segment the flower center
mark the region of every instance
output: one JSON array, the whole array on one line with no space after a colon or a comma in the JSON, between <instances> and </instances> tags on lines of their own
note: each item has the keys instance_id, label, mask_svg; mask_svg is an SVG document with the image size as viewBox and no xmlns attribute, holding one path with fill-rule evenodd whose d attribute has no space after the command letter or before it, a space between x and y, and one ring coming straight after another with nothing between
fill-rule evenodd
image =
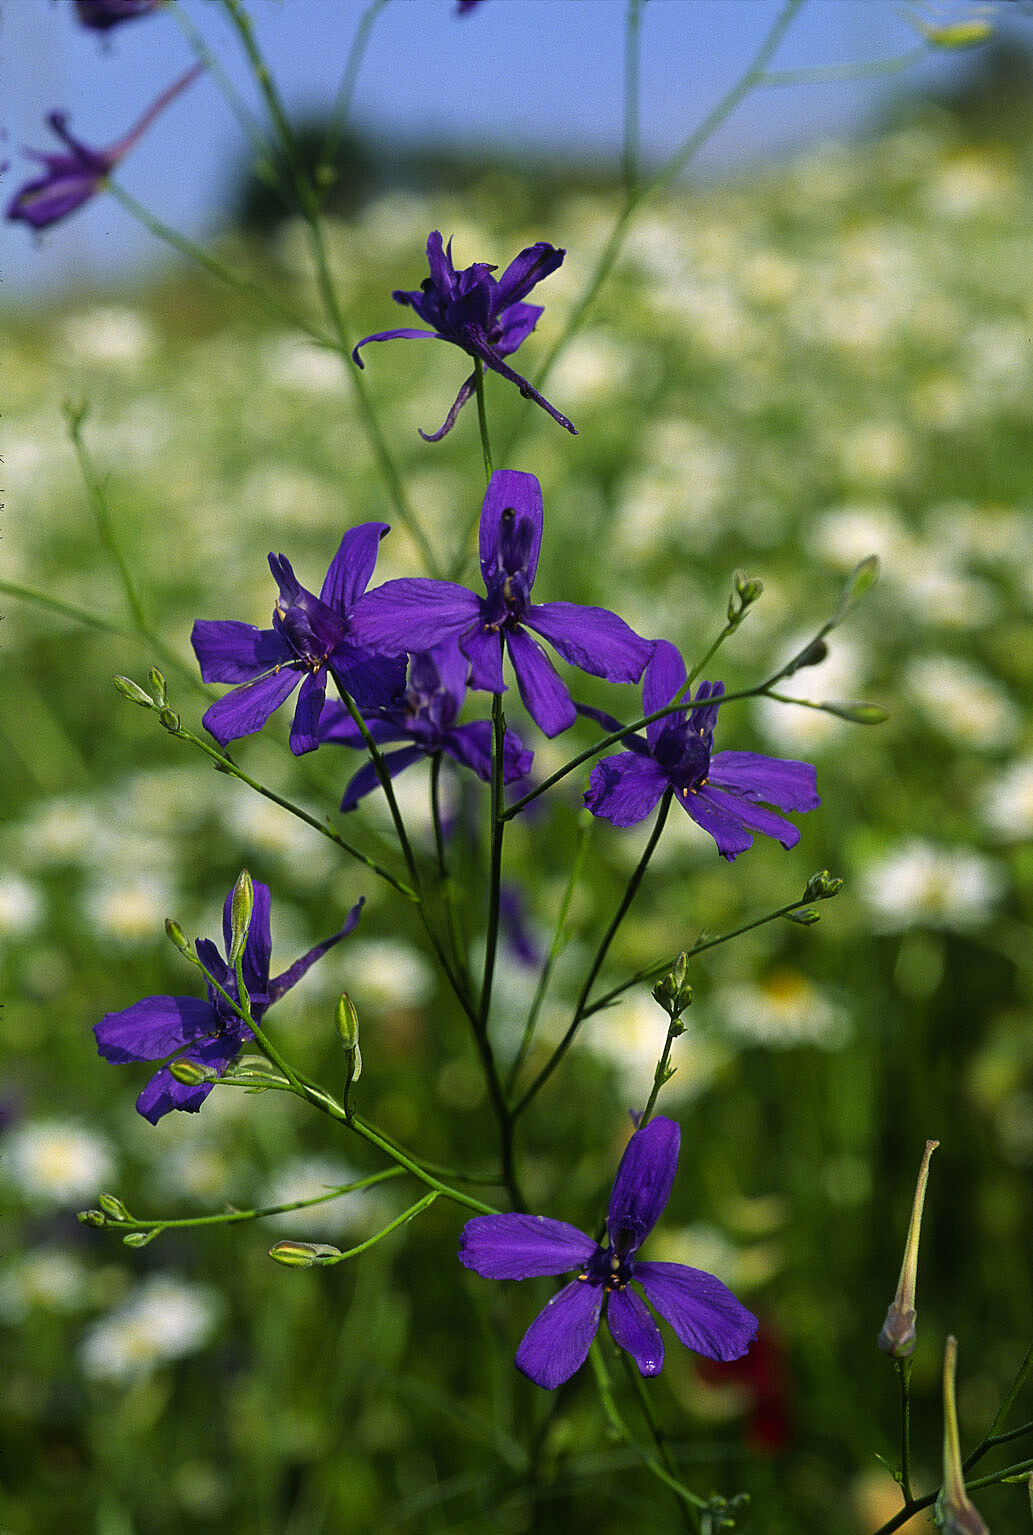
<instances>
[{"instance_id":1,"label":"flower center","mask_svg":"<svg viewBox=\"0 0 1033 1535\"><path fill-rule=\"evenodd\" d=\"M608 1293L626 1289L633 1276L633 1260L629 1257L621 1257L612 1245L605 1248L598 1247L583 1269L577 1276L578 1280L602 1287Z\"/></svg>"}]
</instances>

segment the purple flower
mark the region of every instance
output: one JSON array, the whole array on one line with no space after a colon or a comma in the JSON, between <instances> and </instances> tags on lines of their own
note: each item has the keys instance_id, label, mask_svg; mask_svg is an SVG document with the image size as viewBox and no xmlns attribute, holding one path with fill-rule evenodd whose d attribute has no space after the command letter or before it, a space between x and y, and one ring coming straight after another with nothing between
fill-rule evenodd
<instances>
[{"instance_id":1,"label":"purple flower","mask_svg":"<svg viewBox=\"0 0 1033 1535\"><path fill-rule=\"evenodd\" d=\"M555 736L573 723L577 715L568 691L540 646L530 637L529 629L547 639L565 660L593 674L619 682L638 681L654 645L635 634L623 620L607 610L564 602L532 604L530 596L537 569L543 519L541 488L534 475L515 471L494 472L482 506L479 541L481 570L487 593L483 598L455 583L418 578L390 581L362 598L355 612L354 631L358 640L386 654L429 649L454 639L471 664L470 686L498 693L507 690L502 678L503 641L509 653L525 707L547 736Z\"/></svg>"},{"instance_id":2,"label":"purple flower","mask_svg":"<svg viewBox=\"0 0 1033 1535\"><path fill-rule=\"evenodd\" d=\"M472 770L485 782L491 778L492 726L487 720L455 725L465 695L468 664L455 642L412 656L407 691L397 701L379 709L366 723L375 742L410 742L400 750L383 754L384 763L392 777L425 756L443 752ZM320 740L366 749L360 731L345 706L332 700L325 706L319 730ZM503 783L511 783L528 773L534 756L512 731L506 730L503 752ZM360 768L348 784L340 809L353 810L360 799L380 785L371 761Z\"/></svg>"},{"instance_id":3,"label":"purple flower","mask_svg":"<svg viewBox=\"0 0 1033 1535\"><path fill-rule=\"evenodd\" d=\"M93 30L106 31L126 21L142 17L157 9L164 0L75 0L78 19L81 25Z\"/></svg>"},{"instance_id":4,"label":"purple flower","mask_svg":"<svg viewBox=\"0 0 1033 1535\"><path fill-rule=\"evenodd\" d=\"M289 743L295 755L311 751L319 744L318 726L325 699L328 672L364 708L390 703L404 687L404 664L373 654L352 638L351 613L373 573L379 542L389 528L385 523L369 522L345 533L317 597L299 584L285 556L267 556L279 589L272 629L264 630L239 621L196 620L191 637L204 681L243 684L208 708L202 723L221 744L257 732L301 682Z\"/></svg>"},{"instance_id":5,"label":"purple flower","mask_svg":"<svg viewBox=\"0 0 1033 1535\"><path fill-rule=\"evenodd\" d=\"M561 1274L575 1268L578 1276L551 1299L526 1332L515 1357L516 1366L536 1384L552 1390L570 1378L586 1359L605 1305L608 1327L615 1342L630 1354L643 1377L661 1373L665 1347L653 1316L631 1286L634 1281L684 1345L709 1358L727 1361L743 1356L757 1332L757 1320L714 1275L676 1263L641 1261L635 1256L667 1204L677 1167L680 1133L677 1123L659 1116L632 1136L619 1166L610 1197L605 1246L563 1221L524 1214L476 1216L466 1224L460 1240L459 1261L487 1279L518 1279Z\"/></svg>"},{"instance_id":6,"label":"purple flower","mask_svg":"<svg viewBox=\"0 0 1033 1535\"><path fill-rule=\"evenodd\" d=\"M502 360L514 352L534 329L543 307L521 302L529 291L561 265L566 252L541 241L521 251L498 280L490 275L498 268L482 262L456 272L451 258L451 239L444 249L441 233L433 230L428 239L427 252L430 274L418 291L394 290L394 301L412 307L433 329L399 328L364 337L353 349L353 360L363 368L360 349L370 342L394 339L439 339L452 343L496 373L516 384L524 397L532 399L575 436L577 429L528 382ZM452 429L459 411L475 391L475 373L464 381L442 427L433 434L420 433L428 441L438 441Z\"/></svg>"},{"instance_id":7,"label":"purple flower","mask_svg":"<svg viewBox=\"0 0 1033 1535\"><path fill-rule=\"evenodd\" d=\"M713 754L713 730L719 706L706 702L723 694L723 683L701 683L692 707L657 720L646 726L646 737L627 737L628 750L600 761L592 771L584 802L591 812L621 827L631 826L647 816L668 788L673 788L678 802L693 820L715 839L719 853L730 861L752 844L754 830L777 839L787 849L797 844L800 830L766 807L764 801L786 811L807 811L819 806L814 766L740 750ZM676 646L660 640L646 669L643 684L643 712L648 715L670 703L686 682L686 670Z\"/></svg>"},{"instance_id":8,"label":"purple flower","mask_svg":"<svg viewBox=\"0 0 1033 1535\"><path fill-rule=\"evenodd\" d=\"M10 220L27 222L35 231L46 228L70 214L90 199L104 184L110 173L135 144L157 115L202 72L202 65L195 65L163 93L128 134L107 150L94 150L76 138L68 131L66 114L56 111L49 114L47 120L51 128L67 147L66 152L52 153L29 150L25 152L45 167L45 174L21 187L7 205L5 217Z\"/></svg>"},{"instance_id":9,"label":"purple flower","mask_svg":"<svg viewBox=\"0 0 1033 1535\"><path fill-rule=\"evenodd\" d=\"M153 1124L174 1108L196 1113L212 1088L211 1081L193 1086L178 1082L167 1067L170 1059L187 1059L220 1075L252 1033L210 982L206 1001L191 997L153 996L120 1011L107 1014L94 1028L100 1054L113 1063L161 1060L163 1064L142 1090L135 1107ZM267 886L257 881L253 884L254 904L241 967L255 1021L259 1023L266 1010L296 984L316 960L357 926L363 902L361 898L348 914L343 926L335 935L307 952L282 974L270 980L270 893ZM232 999L238 996L235 971L223 958L213 940L196 939L196 955ZM224 905L223 932L227 955L231 945L232 890Z\"/></svg>"}]
</instances>

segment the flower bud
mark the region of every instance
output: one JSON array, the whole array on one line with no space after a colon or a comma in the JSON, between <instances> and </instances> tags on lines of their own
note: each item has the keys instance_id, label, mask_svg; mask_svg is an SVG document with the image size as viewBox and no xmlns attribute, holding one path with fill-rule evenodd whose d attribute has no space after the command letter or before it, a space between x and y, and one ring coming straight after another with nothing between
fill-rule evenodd
<instances>
[{"instance_id":1,"label":"flower bud","mask_svg":"<svg viewBox=\"0 0 1033 1535\"><path fill-rule=\"evenodd\" d=\"M883 723L890 718L890 711L882 706L870 702L849 701L845 702L823 702L820 706L822 710L850 722L865 725L875 725Z\"/></svg>"},{"instance_id":2,"label":"flower bud","mask_svg":"<svg viewBox=\"0 0 1033 1535\"><path fill-rule=\"evenodd\" d=\"M161 709L159 716L159 723L168 731L173 734L177 734L181 728L181 719L179 715L166 707Z\"/></svg>"},{"instance_id":3,"label":"flower bud","mask_svg":"<svg viewBox=\"0 0 1033 1535\"><path fill-rule=\"evenodd\" d=\"M839 894L843 887L843 879L832 876L828 870L821 870L809 878L802 898L807 901L823 900L832 898Z\"/></svg>"},{"instance_id":4,"label":"flower bud","mask_svg":"<svg viewBox=\"0 0 1033 1535\"><path fill-rule=\"evenodd\" d=\"M89 1209L77 1212L77 1219L80 1223L91 1227L102 1228L107 1225L107 1218L101 1209Z\"/></svg>"},{"instance_id":5,"label":"flower bud","mask_svg":"<svg viewBox=\"0 0 1033 1535\"><path fill-rule=\"evenodd\" d=\"M880 573L880 563L877 555L871 554L858 563L848 576L837 609L830 622L830 627L840 624L854 606L877 581Z\"/></svg>"},{"instance_id":6,"label":"flower bud","mask_svg":"<svg viewBox=\"0 0 1033 1535\"><path fill-rule=\"evenodd\" d=\"M154 709L154 701L148 693L128 677L117 675L112 680L117 691L123 696L139 706L149 709Z\"/></svg>"},{"instance_id":7,"label":"flower bud","mask_svg":"<svg viewBox=\"0 0 1033 1535\"><path fill-rule=\"evenodd\" d=\"M963 50L983 44L994 35L994 24L986 18L972 18L939 25L926 23L915 16L912 21L931 45L950 50Z\"/></svg>"},{"instance_id":8,"label":"flower bud","mask_svg":"<svg viewBox=\"0 0 1033 1535\"><path fill-rule=\"evenodd\" d=\"M807 926L816 924L820 919L820 913L813 907L804 907L785 913L786 919L800 925Z\"/></svg>"},{"instance_id":9,"label":"flower bud","mask_svg":"<svg viewBox=\"0 0 1033 1535\"><path fill-rule=\"evenodd\" d=\"M196 1086L216 1080L217 1074L210 1069L187 1057L180 1057L170 1062L168 1069L173 1078L182 1085L191 1086Z\"/></svg>"},{"instance_id":10,"label":"flower bud","mask_svg":"<svg viewBox=\"0 0 1033 1535\"><path fill-rule=\"evenodd\" d=\"M155 667L151 667L148 672L148 682L154 702L163 709L167 704L167 689L166 680L162 672Z\"/></svg>"},{"instance_id":11,"label":"flower bud","mask_svg":"<svg viewBox=\"0 0 1033 1535\"><path fill-rule=\"evenodd\" d=\"M741 619L749 608L763 593L763 584L759 579L747 577L743 570L736 570L733 576L733 592L729 599L727 610L727 618L730 623Z\"/></svg>"},{"instance_id":12,"label":"flower bud","mask_svg":"<svg viewBox=\"0 0 1033 1535\"><path fill-rule=\"evenodd\" d=\"M99 1196L98 1203L102 1212L113 1221L122 1222L131 1219L130 1213L122 1200L116 1196L106 1193Z\"/></svg>"},{"instance_id":13,"label":"flower bud","mask_svg":"<svg viewBox=\"0 0 1033 1535\"><path fill-rule=\"evenodd\" d=\"M254 892L251 877L247 870L243 868L236 882L231 895L231 935L227 960L230 966L235 966L244 952L254 907Z\"/></svg>"},{"instance_id":14,"label":"flower bud","mask_svg":"<svg viewBox=\"0 0 1033 1535\"><path fill-rule=\"evenodd\" d=\"M955 1385L957 1342L952 1335L946 1339L943 1376L944 1426L943 1459L943 1483L937 1500L936 1521L944 1535L989 1535L988 1528L969 1498L965 1486L961 1459L955 1400Z\"/></svg>"},{"instance_id":15,"label":"flower bud","mask_svg":"<svg viewBox=\"0 0 1033 1535\"><path fill-rule=\"evenodd\" d=\"M180 952L190 954L190 947L181 927L172 918L167 918L164 925L166 934L170 941Z\"/></svg>"},{"instance_id":16,"label":"flower bud","mask_svg":"<svg viewBox=\"0 0 1033 1535\"><path fill-rule=\"evenodd\" d=\"M877 1341L879 1348L898 1359L908 1358L914 1350L916 1338L916 1320L915 1295L920 1229L931 1156L940 1143L934 1140L927 1140L918 1176L904 1256L895 1297L891 1304Z\"/></svg>"},{"instance_id":17,"label":"flower bud","mask_svg":"<svg viewBox=\"0 0 1033 1535\"><path fill-rule=\"evenodd\" d=\"M285 1266L303 1268L334 1263L342 1257L341 1250L329 1244L311 1243L299 1241L283 1240L273 1245L267 1252L270 1257Z\"/></svg>"},{"instance_id":18,"label":"flower bud","mask_svg":"<svg viewBox=\"0 0 1033 1535\"><path fill-rule=\"evenodd\" d=\"M347 1086L360 1079L362 1069L362 1058L358 1042L359 1036L358 1014L354 1004L346 993L342 993L337 1002L335 1012L335 1026L347 1058Z\"/></svg>"},{"instance_id":19,"label":"flower bud","mask_svg":"<svg viewBox=\"0 0 1033 1535\"><path fill-rule=\"evenodd\" d=\"M791 676L801 669L821 664L828 657L828 647L823 639L816 639L809 644L793 658L783 670L782 675L786 677Z\"/></svg>"},{"instance_id":20,"label":"flower bud","mask_svg":"<svg viewBox=\"0 0 1033 1535\"><path fill-rule=\"evenodd\" d=\"M657 982L652 991L653 998L672 1020L678 1018L691 1005L693 998L693 990L687 979L688 955L683 951L677 957L670 971Z\"/></svg>"},{"instance_id":21,"label":"flower bud","mask_svg":"<svg viewBox=\"0 0 1033 1535\"><path fill-rule=\"evenodd\" d=\"M145 1247L158 1236L163 1228L156 1226L149 1230L136 1230L126 1233L122 1239L123 1245L131 1248L138 1249Z\"/></svg>"}]
</instances>

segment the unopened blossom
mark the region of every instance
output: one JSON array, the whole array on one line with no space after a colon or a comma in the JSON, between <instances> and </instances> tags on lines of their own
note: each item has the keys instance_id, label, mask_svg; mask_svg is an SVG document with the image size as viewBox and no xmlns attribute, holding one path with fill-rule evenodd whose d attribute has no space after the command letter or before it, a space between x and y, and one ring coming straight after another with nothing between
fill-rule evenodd
<instances>
[{"instance_id":1,"label":"unopened blossom","mask_svg":"<svg viewBox=\"0 0 1033 1535\"><path fill-rule=\"evenodd\" d=\"M483 502L479 537L480 567L486 590L484 598L455 583L416 577L391 581L367 594L356 607L353 632L361 642L388 655L428 649L455 641L470 664L469 686L498 694L507 690L502 675L503 651L508 652L525 708L547 736L556 736L575 722L576 712L566 686L529 630L549 641L565 660L592 674L618 682L638 681L654 646L635 633L621 618L605 609L562 602L532 603L531 592L537 571L543 519L541 486L534 475L515 471L495 471Z\"/></svg>"},{"instance_id":2,"label":"unopened blossom","mask_svg":"<svg viewBox=\"0 0 1033 1535\"><path fill-rule=\"evenodd\" d=\"M398 700L372 713L365 723L375 743L407 742L401 749L382 754L383 764L392 777L427 756L442 752L475 772L483 781L490 781L492 758L492 725L488 719L456 724L464 699L469 662L454 642L434 650L417 653L411 658L407 690ZM324 709L319 731L320 740L365 749L365 740L346 706L331 700ZM503 749L503 783L510 783L528 774L534 754L525 748L513 731L506 731ZM349 782L340 809L353 810L360 798L380 786L374 763L368 761Z\"/></svg>"},{"instance_id":3,"label":"unopened blossom","mask_svg":"<svg viewBox=\"0 0 1033 1535\"><path fill-rule=\"evenodd\" d=\"M434 230L427 239L427 254L430 274L416 291L393 290L392 299L413 309L432 329L398 328L369 335L353 348L353 360L362 368L361 348L371 342L399 339L441 339L457 346L487 368L517 385L522 395L535 401L566 429L576 435L574 425L505 362L535 328L543 307L522 302L529 292L562 264L566 252L541 241L521 251L497 280L492 274L498 268L484 262L456 271L451 257L451 239L445 248L440 232ZM474 394L476 374L471 374L464 382L441 428L432 434L420 433L428 441L438 441L451 430L460 409Z\"/></svg>"},{"instance_id":4,"label":"unopened blossom","mask_svg":"<svg viewBox=\"0 0 1033 1535\"><path fill-rule=\"evenodd\" d=\"M218 985L207 982L207 998L151 996L120 1011L108 1014L94 1027L99 1053L113 1063L157 1061L162 1063L140 1093L136 1106L140 1114L154 1124L173 1109L197 1112L215 1082L253 1033L222 992L235 1002L239 1001L235 968L225 960L213 940L198 938L194 945L197 956ZM242 973L254 1021L258 1024L269 1007L291 989L323 954L354 929L360 918L362 899L349 911L342 928L331 937L311 949L280 975L270 979L271 937L269 888L257 880L253 884L253 907L242 959ZM189 1085L177 1080L168 1068L172 1060L186 1060L210 1072L213 1079ZM223 928L225 953L230 954L233 935L233 890L224 903Z\"/></svg>"},{"instance_id":5,"label":"unopened blossom","mask_svg":"<svg viewBox=\"0 0 1033 1535\"><path fill-rule=\"evenodd\" d=\"M771 804L785 811L807 811L818 806L815 768L808 763L740 751L713 752L713 733L719 710L715 701L724 693L723 683L702 682L692 703L647 725L645 738L635 735L624 738L629 749L600 761L592 771L584 802L590 811L619 827L632 826L649 814L669 788L688 815L714 838L719 853L730 862L753 843L753 831L772 836L788 849L799 841L799 829L766 807ZM687 681L684 663L675 645L660 640L644 674L643 711L647 716L663 708L679 694Z\"/></svg>"},{"instance_id":6,"label":"unopened blossom","mask_svg":"<svg viewBox=\"0 0 1033 1535\"><path fill-rule=\"evenodd\" d=\"M604 1244L565 1222L531 1214L480 1215L467 1222L460 1241L459 1261L485 1278L522 1279L577 1271L575 1278L556 1294L532 1323L516 1352L516 1366L537 1385L553 1390L572 1376L586 1359L604 1310L612 1339L630 1354L643 1377L659 1374L664 1362L664 1342L650 1310L631 1286L636 1283L682 1343L708 1358L728 1361L743 1356L757 1332L757 1320L714 1275L681 1264L640 1260L636 1255L668 1202L677 1166L681 1130L674 1121L659 1116L633 1135L623 1155L611 1193Z\"/></svg>"},{"instance_id":7,"label":"unopened blossom","mask_svg":"<svg viewBox=\"0 0 1033 1535\"><path fill-rule=\"evenodd\" d=\"M346 532L317 596L300 585L289 562L283 555L267 557L279 590L270 630L233 620L196 620L191 637L204 681L240 684L205 711L203 724L221 745L260 730L274 711L301 685L290 736L290 748L296 755L311 751L320 743L318 731L329 675L363 707L375 707L392 702L404 686L404 663L378 656L354 640L351 620L355 605L373 573L379 541L389 529L385 523L369 522Z\"/></svg>"},{"instance_id":8,"label":"unopened blossom","mask_svg":"<svg viewBox=\"0 0 1033 1535\"><path fill-rule=\"evenodd\" d=\"M37 231L48 227L74 212L102 188L111 172L132 148L162 110L202 72L203 66L197 64L174 82L154 103L135 126L121 139L107 149L94 149L72 135L67 126L67 115L56 110L46 117L50 127L66 147L61 153L27 150L27 154L45 168L45 174L24 184L8 203L5 216L10 220L25 222Z\"/></svg>"}]
</instances>

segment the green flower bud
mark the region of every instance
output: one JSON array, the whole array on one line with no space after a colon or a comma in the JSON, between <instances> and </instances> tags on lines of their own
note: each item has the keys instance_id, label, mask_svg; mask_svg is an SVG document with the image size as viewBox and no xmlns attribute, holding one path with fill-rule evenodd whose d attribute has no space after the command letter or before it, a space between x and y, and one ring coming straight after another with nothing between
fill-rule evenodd
<instances>
[{"instance_id":1,"label":"green flower bud","mask_svg":"<svg viewBox=\"0 0 1033 1535\"><path fill-rule=\"evenodd\" d=\"M131 1219L130 1213L121 1199L114 1195L105 1193L99 1196L98 1203L105 1215L116 1222L123 1222Z\"/></svg>"},{"instance_id":2,"label":"green flower bud","mask_svg":"<svg viewBox=\"0 0 1033 1535\"><path fill-rule=\"evenodd\" d=\"M84 1225L97 1228L104 1228L107 1224L107 1218L101 1209L90 1209L77 1212L77 1220Z\"/></svg>"},{"instance_id":3,"label":"green flower bud","mask_svg":"<svg viewBox=\"0 0 1033 1535\"><path fill-rule=\"evenodd\" d=\"M186 1086L195 1086L216 1080L218 1076L212 1070L186 1057L180 1057L170 1063L168 1069L176 1081Z\"/></svg>"},{"instance_id":4,"label":"green flower bud","mask_svg":"<svg viewBox=\"0 0 1033 1535\"><path fill-rule=\"evenodd\" d=\"M876 582L879 578L880 568L878 556L873 554L859 562L847 578L838 607L830 622L830 626L838 625Z\"/></svg>"},{"instance_id":5,"label":"green flower bud","mask_svg":"<svg viewBox=\"0 0 1033 1535\"><path fill-rule=\"evenodd\" d=\"M311 1243L299 1241L284 1240L276 1243L268 1251L268 1255L277 1262L285 1266L302 1268L335 1263L342 1255L341 1250L329 1244Z\"/></svg>"},{"instance_id":6,"label":"green flower bud","mask_svg":"<svg viewBox=\"0 0 1033 1535\"><path fill-rule=\"evenodd\" d=\"M825 711L850 722L865 725L881 724L890 718L890 711L879 705L867 702L823 702L820 707Z\"/></svg>"},{"instance_id":7,"label":"green flower bud","mask_svg":"<svg viewBox=\"0 0 1033 1535\"><path fill-rule=\"evenodd\" d=\"M335 1011L335 1026L339 1037L346 1053L347 1063L347 1072L346 1085L349 1087L361 1077L362 1067L362 1059L358 1041L359 1036L358 1015L353 1002L346 993L342 993L338 1000Z\"/></svg>"},{"instance_id":8,"label":"green flower bud","mask_svg":"<svg viewBox=\"0 0 1033 1535\"><path fill-rule=\"evenodd\" d=\"M167 708L162 708L159 714L159 723L167 730L171 733L175 734L179 733L181 726L181 719L179 715L173 711Z\"/></svg>"},{"instance_id":9,"label":"green flower bud","mask_svg":"<svg viewBox=\"0 0 1033 1535\"><path fill-rule=\"evenodd\" d=\"M151 696L137 684L128 677L117 675L112 680L117 691L123 696L139 706L149 709L153 709L155 705Z\"/></svg>"},{"instance_id":10,"label":"green flower bud","mask_svg":"<svg viewBox=\"0 0 1033 1535\"><path fill-rule=\"evenodd\" d=\"M792 659L783 671L782 675L786 677L791 676L801 669L821 664L828 657L828 647L823 639L816 639L810 643Z\"/></svg>"},{"instance_id":11,"label":"green flower bud","mask_svg":"<svg viewBox=\"0 0 1033 1535\"><path fill-rule=\"evenodd\" d=\"M180 952L190 954L190 946L180 926L172 918L167 918L164 925L166 934L170 941Z\"/></svg>"},{"instance_id":12,"label":"green flower bud","mask_svg":"<svg viewBox=\"0 0 1033 1535\"><path fill-rule=\"evenodd\" d=\"M797 924L806 926L813 925L820 920L820 914L814 907L806 907L785 913L787 919Z\"/></svg>"},{"instance_id":13,"label":"green flower bud","mask_svg":"<svg viewBox=\"0 0 1033 1535\"><path fill-rule=\"evenodd\" d=\"M231 898L231 937L227 959L230 966L235 966L244 952L254 907L254 892L251 877L247 870L243 868L234 886Z\"/></svg>"},{"instance_id":14,"label":"green flower bud","mask_svg":"<svg viewBox=\"0 0 1033 1535\"><path fill-rule=\"evenodd\" d=\"M163 709L167 704L167 689L166 680L162 672L155 667L151 667L148 672L148 681L155 704Z\"/></svg>"},{"instance_id":15,"label":"green flower bud","mask_svg":"<svg viewBox=\"0 0 1033 1535\"><path fill-rule=\"evenodd\" d=\"M828 870L821 870L809 879L804 892L803 899L809 901L830 899L839 894L843 887L843 880L832 876Z\"/></svg>"},{"instance_id":16,"label":"green flower bud","mask_svg":"<svg viewBox=\"0 0 1033 1535\"><path fill-rule=\"evenodd\" d=\"M653 998L672 1020L679 1017L691 1005L693 998L693 990L687 979L688 955L683 951L677 957L670 971L657 982L652 991Z\"/></svg>"},{"instance_id":17,"label":"green flower bud","mask_svg":"<svg viewBox=\"0 0 1033 1535\"><path fill-rule=\"evenodd\" d=\"M961 1459L955 1397L957 1341L952 1335L946 1339L943 1373L944 1430L943 1455L943 1480L936 1507L936 1522L945 1535L989 1535L988 1528L967 1495Z\"/></svg>"},{"instance_id":18,"label":"green flower bud","mask_svg":"<svg viewBox=\"0 0 1033 1535\"><path fill-rule=\"evenodd\" d=\"M940 1143L934 1140L927 1140L917 1180L904 1256L895 1296L889 1307L886 1318L878 1338L878 1347L895 1358L908 1358L914 1350L916 1338L916 1322L915 1295L920 1228L931 1156Z\"/></svg>"},{"instance_id":19,"label":"green flower bud","mask_svg":"<svg viewBox=\"0 0 1033 1535\"><path fill-rule=\"evenodd\" d=\"M129 1232L123 1236L122 1241L125 1246L136 1249L144 1248L159 1235L162 1228L156 1227L146 1231L136 1230Z\"/></svg>"}]
</instances>

